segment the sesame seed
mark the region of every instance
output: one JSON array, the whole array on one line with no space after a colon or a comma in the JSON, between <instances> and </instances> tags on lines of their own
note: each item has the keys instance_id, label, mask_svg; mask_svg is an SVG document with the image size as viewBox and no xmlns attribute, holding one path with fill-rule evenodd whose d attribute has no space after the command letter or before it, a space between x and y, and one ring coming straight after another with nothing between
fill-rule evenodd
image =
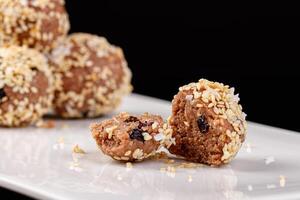
<instances>
[{"instance_id":1,"label":"sesame seed","mask_svg":"<svg viewBox=\"0 0 300 200\"><path fill-rule=\"evenodd\" d=\"M131 168L129 169L133 168L133 164L130 162L126 162L126 168Z\"/></svg>"},{"instance_id":2,"label":"sesame seed","mask_svg":"<svg viewBox=\"0 0 300 200\"><path fill-rule=\"evenodd\" d=\"M59 137L58 139L58 143L62 143L60 144L64 143L64 137Z\"/></svg>"},{"instance_id":3,"label":"sesame seed","mask_svg":"<svg viewBox=\"0 0 300 200\"><path fill-rule=\"evenodd\" d=\"M248 191L253 191L253 186L252 185L248 185L247 187Z\"/></svg>"},{"instance_id":4,"label":"sesame seed","mask_svg":"<svg viewBox=\"0 0 300 200\"><path fill-rule=\"evenodd\" d=\"M191 101L193 99L193 95L188 95L184 98L188 101Z\"/></svg>"},{"instance_id":5,"label":"sesame seed","mask_svg":"<svg viewBox=\"0 0 300 200\"><path fill-rule=\"evenodd\" d=\"M142 133L142 134L144 138L145 141L151 140L152 138L151 134L150 136L149 133L145 132Z\"/></svg>"},{"instance_id":6,"label":"sesame seed","mask_svg":"<svg viewBox=\"0 0 300 200\"><path fill-rule=\"evenodd\" d=\"M186 121L184 121L185 126L189 127L189 123Z\"/></svg>"},{"instance_id":7,"label":"sesame seed","mask_svg":"<svg viewBox=\"0 0 300 200\"><path fill-rule=\"evenodd\" d=\"M129 157L126 157L122 156L121 159L122 160L126 160L124 161L129 160Z\"/></svg>"},{"instance_id":8,"label":"sesame seed","mask_svg":"<svg viewBox=\"0 0 300 200\"><path fill-rule=\"evenodd\" d=\"M122 176L121 175L117 175L117 179L120 181L123 180Z\"/></svg>"},{"instance_id":9,"label":"sesame seed","mask_svg":"<svg viewBox=\"0 0 300 200\"><path fill-rule=\"evenodd\" d=\"M212 108L214 105L215 104L212 103L208 104L208 108Z\"/></svg>"},{"instance_id":10,"label":"sesame seed","mask_svg":"<svg viewBox=\"0 0 300 200\"><path fill-rule=\"evenodd\" d=\"M135 159L141 159L143 156L143 150L139 149L137 149L133 152L132 157Z\"/></svg>"},{"instance_id":11,"label":"sesame seed","mask_svg":"<svg viewBox=\"0 0 300 200\"><path fill-rule=\"evenodd\" d=\"M55 126L55 121L53 120L49 120L45 121L43 120L39 120L36 124L37 127L42 128L54 128Z\"/></svg>"},{"instance_id":12,"label":"sesame seed","mask_svg":"<svg viewBox=\"0 0 300 200\"><path fill-rule=\"evenodd\" d=\"M86 153L82 148L81 149L77 143L73 148L73 153L84 154Z\"/></svg>"},{"instance_id":13,"label":"sesame seed","mask_svg":"<svg viewBox=\"0 0 300 200\"><path fill-rule=\"evenodd\" d=\"M276 185L272 184L267 184L266 188L267 186L267 189L275 189L276 187Z\"/></svg>"},{"instance_id":14,"label":"sesame seed","mask_svg":"<svg viewBox=\"0 0 300 200\"><path fill-rule=\"evenodd\" d=\"M275 162L275 160L274 156L269 156L265 158L265 164L268 165L274 162Z\"/></svg>"},{"instance_id":15,"label":"sesame seed","mask_svg":"<svg viewBox=\"0 0 300 200\"><path fill-rule=\"evenodd\" d=\"M126 156L130 156L131 155L131 151L129 150L130 151L126 151L124 155Z\"/></svg>"},{"instance_id":16,"label":"sesame seed","mask_svg":"<svg viewBox=\"0 0 300 200\"><path fill-rule=\"evenodd\" d=\"M91 67L93 64L93 62L89 60L89 61L86 62L86 66Z\"/></svg>"},{"instance_id":17,"label":"sesame seed","mask_svg":"<svg viewBox=\"0 0 300 200\"><path fill-rule=\"evenodd\" d=\"M113 127L106 128L105 131L106 132L109 134L108 137L108 139L111 139L113 134L114 130L118 128L117 126L111 126Z\"/></svg>"},{"instance_id":18,"label":"sesame seed","mask_svg":"<svg viewBox=\"0 0 300 200\"><path fill-rule=\"evenodd\" d=\"M200 108L204 106L201 104L196 104L196 107Z\"/></svg>"},{"instance_id":19,"label":"sesame seed","mask_svg":"<svg viewBox=\"0 0 300 200\"><path fill-rule=\"evenodd\" d=\"M164 173L165 171L166 173L166 168L162 167L160 168L160 172Z\"/></svg>"},{"instance_id":20,"label":"sesame seed","mask_svg":"<svg viewBox=\"0 0 300 200\"><path fill-rule=\"evenodd\" d=\"M120 160L122 159L118 156L114 156L112 157L116 160Z\"/></svg>"},{"instance_id":21,"label":"sesame seed","mask_svg":"<svg viewBox=\"0 0 300 200\"><path fill-rule=\"evenodd\" d=\"M155 121L152 125L152 129L156 129L157 128L159 124L156 122Z\"/></svg>"},{"instance_id":22,"label":"sesame seed","mask_svg":"<svg viewBox=\"0 0 300 200\"><path fill-rule=\"evenodd\" d=\"M162 141L164 139L164 135L162 133L158 133L160 134L156 134L154 137L154 140L157 141Z\"/></svg>"},{"instance_id":23,"label":"sesame seed","mask_svg":"<svg viewBox=\"0 0 300 200\"><path fill-rule=\"evenodd\" d=\"M63 129L67 129L71 127L67 124L65 123L63 124L62 124L61 128Z\"/></svg>"},{"instance_id":24,"label":"sesame seed","mask_svg":"<svg viewBox=\"0 0 300 200\"><path fill-rule=\"evenodd\" d=\"M192 180L193 180L191 175L188 175L188 182L190 182L191 184Z\"/></svg>"},{"instance_id":25,"label":"sesame seed","mask_svg":"<svg viewBox=\"0 0 300 200\"><path fill-rule=\"evenodd\" d=\"M176 161L172 159L168 159L164 161L166 164L171 164L175 162Z\"/></svg>"},{"instance_id":26,"label":"sesame seed","mask_svg":"<svg viewBox=\"0 0 300 200\"><path fill-rule=\"evenodd\" d=\"M252 149L251 144L247 143L246 146L246 151L247 153L251 153L252 151Z\"/></svg>"},{"instance_id":27,"label":"sesame seed","mask_svg":"<svg viewBox=\"0 0 300 200\"><path fill-rule=\"evenodd\" d=\"M279 182L280 187L285 187L286 183L286 179L285 176L281 175L280 174L279 179L280 179Z\"/></svg>"}]
</instances>

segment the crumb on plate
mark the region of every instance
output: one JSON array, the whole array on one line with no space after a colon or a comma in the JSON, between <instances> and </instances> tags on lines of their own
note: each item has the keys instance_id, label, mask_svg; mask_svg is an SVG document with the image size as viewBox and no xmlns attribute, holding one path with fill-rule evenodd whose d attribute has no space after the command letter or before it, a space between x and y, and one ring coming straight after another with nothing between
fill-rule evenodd
<instances>
[{"instance_id":1,"label":"crumb on plate","mask_svg":"<svg viewBox=\"0 0 300 200\"><path fill-rule=\"evenodd\" d=\"M80 148L78 144L76 144L73 148L73 153L85 154L86 152L81 148Z\"/></svg>"}]
</instances>

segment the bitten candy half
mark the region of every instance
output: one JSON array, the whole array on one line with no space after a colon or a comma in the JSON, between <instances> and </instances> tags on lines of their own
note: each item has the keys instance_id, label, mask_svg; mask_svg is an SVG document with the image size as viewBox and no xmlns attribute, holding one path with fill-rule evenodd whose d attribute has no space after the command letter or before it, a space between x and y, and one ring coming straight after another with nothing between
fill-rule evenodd
<instances>
[{"instance_id":1,"label":"bitten candy half","mask_svg":"<svg viewBox=\"0 0 300 200\"><path fill-rule=\"evenodd\" d=\"M174 96L172 103L172 114L169 120L169 124L173 131L173 136L177 142L169 148L170 153L183 157L188 160L205 164L217 166L230 162L238 152L245 139L247 123L245 119L246 115L242 112L242 108L239 104L239 99L238 95L234 95L234 89L221 83L201 79L196 83L191 83L180 88L178 94Z\"/></svg>"},{"instance_id":2,"label":"bitten candy half","mask_svg":"<svg viewBox=\"0 0 300 200\"><path fill-rule=\"evenodd\" d=\"M163 121L162 117L146 113L142 115L138 116L131 115L127 113L122 113L110 119L91 125L91 130L93 137L96 141L97 144L103 153L111 157L116 160L129 161L141 161L155 154L158 149L163 146L170 146L172 142L171 136L172 132Z\"/></svg>"}]
</instances>

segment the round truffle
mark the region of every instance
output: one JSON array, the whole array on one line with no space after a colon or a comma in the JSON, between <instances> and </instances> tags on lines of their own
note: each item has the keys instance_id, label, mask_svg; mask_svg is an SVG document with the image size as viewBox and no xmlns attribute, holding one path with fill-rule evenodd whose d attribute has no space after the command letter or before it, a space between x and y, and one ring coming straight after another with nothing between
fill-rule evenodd
<instances>
[{"instance_id":1,"label":"round truffle","mask_svg":"<svg viewBox=\"0 0 300 200\"><path fill-rule=\"evenodd\" d=\"M13 45L27 46L43 52L48 52L52 49L67 35L70 26L68 17L64 5L65 4L64 0L0 0L0 43L2 46Z\"/></svg>"},{"instance_id":2,"label":"round truffle","mask_svg":"<svg viewBox=\"0 0 300 200\"><path fill-rule=\"evenodd\" d=\"M0 126L10 127L19 126L25 126L33 123L40 119L51 108L53 96L53 75L50 70L46 59L44 56L35 50L24 47L12 46L8 48L0 48Z\"/></svg>"},{"instance_id":3,"label":"round truffle","mask_svg":"<svg viewBox=\"0 0 300 200\"><path fill-rule=\"evenodd\" d=\"M50 58L55 72L56 82L56 88L54 104L55 111L57 115L67 118L96 117L100 115L109 113L117 107L121 102L123 96L131 92L132 88L130 83L131 79L131 73L128 67L121 48L109 44L105 38L83 33L77 33L71 35L57 48L53 52Z\"/></svg>"},{"instance_id":4,"label":"round truffle","mask_svg":"<svg viewBox=\"0 0 300 200\"><path fill-rule=\"evenodd\" d=\"M155 154L159 147L163 146L167 140L171 135L171 131L167 129L166 125L164 125L163 119L157 115L153 115L146 113L142 115L138 116L129 115L128 113L120 113L120 114L111 119L103 121L100 123L91 125L92 134L102 152L107 155L111 156L114 160L131 161L140 161L151 156Z\"/></svg>"},{"instance_id":5,"label":"round truffle","mask_svg":"<svg viewBox=\"0 0 300 200\"><path fill-rule=\"evenodd\" d=\"M228 88L230 87L217 82L213 82L203 79L198 82L187 85L180 88L178 94L174 96L172 103L172 114L169 120L169 124L173 131L173 137L175 138L176 144L171 146L169 150L173 154L181 156L188 160L205 164L217 166L229 162L237 153L241 146L246 134L246 126L245 115L242 111L242 107L239 104L239 99L238 95L234 95L234 88Z\"/></svg>"}]
</instances>

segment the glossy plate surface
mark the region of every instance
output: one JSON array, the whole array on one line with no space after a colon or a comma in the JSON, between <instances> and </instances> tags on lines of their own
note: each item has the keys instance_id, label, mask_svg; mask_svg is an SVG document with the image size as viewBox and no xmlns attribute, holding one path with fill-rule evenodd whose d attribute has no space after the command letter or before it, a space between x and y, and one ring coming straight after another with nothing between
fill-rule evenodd
<instances>
[{"instance_id":1,"label":"glossy plate surface","mask_svg":"<svg viewBox=\"0 0 300 200\"><path fill-rule=\"evenodd\" d=\"M175 163L166 164L162 161L149 160L145 162L133 164L133 168L126 168L125 164L114 161L104 155L99 151L90 135L89 128L90 123L102 120L103 118L89 120L57 120L55 128L51 129L36 128L34 127L18 129L6 129L0 128L0 186L37 198L50 199L131 199L143 199L147 200L154 199L277 199L300 199L300 135L290 131L274 128L253 123L249 123L249 129L247 139L241 150L234 161L228 165L220 168L203 167L186 169L177 167L175 172L167 165L172 166L181 161L175 160ZM159 114L166 118L170 112L170 103L168 102L139 95L128 96L118 111L125 111L136 114L148 111ZM83 155L73 154L72 147L77 144L87 152ZM167 172L162 172L161 168L166 169Z\"/></svg>"}]
</instances>

